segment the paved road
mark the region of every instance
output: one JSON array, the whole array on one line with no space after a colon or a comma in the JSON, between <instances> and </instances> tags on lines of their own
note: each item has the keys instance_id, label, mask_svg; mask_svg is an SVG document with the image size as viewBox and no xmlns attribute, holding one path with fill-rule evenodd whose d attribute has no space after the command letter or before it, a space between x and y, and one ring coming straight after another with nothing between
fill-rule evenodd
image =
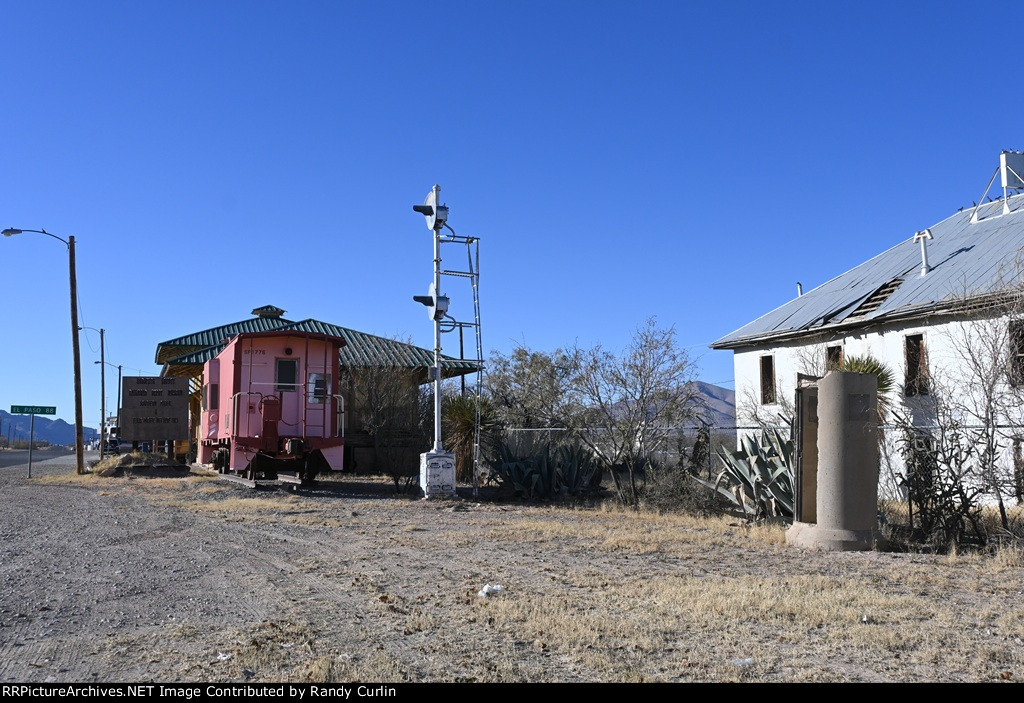
<instances>
[{"instance_id":1,"label":"paved road","mask_svg":"<svg viewBox=\"0 0 1024 703\"><path fill-rule=\"evenodd\" d=\"M63 465L74 466L75 460L74 452L63 447L52 447L44 449L33 450L33 475L35 475L37 467ZM28 450L1 450L0 455L0 473L5 474L23 472L27 475ZM85 451L85 458L87 466L89 461L98 459L98 451Z\"/></svg>"},{"instance_id":2,"label":"paved road","mask_svg":"<svg viewBox=\"0 0 1024 703\"><path fill-rule=\"evenodd\" d=\"M27 465L29 452L27 450L6 450L0 451L0 468L12 466ZM37 449L33 451L33 462L39 461L43 461L67 455L70 456L73 464L73 452L63 447L50 447L45 449Z\"/></svg>"}]
</instances>

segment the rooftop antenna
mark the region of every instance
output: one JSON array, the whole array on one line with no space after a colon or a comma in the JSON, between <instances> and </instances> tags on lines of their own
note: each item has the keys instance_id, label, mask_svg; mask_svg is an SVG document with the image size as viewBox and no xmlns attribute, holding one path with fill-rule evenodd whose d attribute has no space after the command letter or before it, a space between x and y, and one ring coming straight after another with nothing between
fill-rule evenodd
<instances>
[{"instance_id":1,"label":"rooftop antenna","mask_svg":"<svg viewBox=\"0 0 1024 703\"><path fill-rule=\"evenodd\" d=\"M1024 173L1024 154L1019 152L1003 151L1000 155L1001 184L1003 188L1003 214L1009 214L1008 195L1009 190L1019 191L1024 188L1024 178L1019 174Z\"/></svg>"},{"instance_id":2,"label":"rooftop antenna","mask_svg":"<svg viewBox=\"0 0 1024 703\"><path fill-rule=\"evenodd\" d=\"M1001 184L1003 191L1003 203L1002 214L1005 215L1011 212L1008 201L1010 191L1018 192L1024 189L1024 166L1024 153L1004 150L1000 155L1000 163L994 172L981 196L973 207L970 222L975 223L980 222L979 210L990 190L997 175L1001 176Z\"/></svg>"},{"instance_id":3,"label":"rooftop antenna","mask_svg":"<svg viewBox=\"0 0 1024 703\"><path fill-rule=\"evenodd\" d=\"M927 241L934 239L929 228L922 231L916 232L913 238L913 242L920 242L922 259L922 266L920 276L923 277L930 271L930 267L928 263L927 252Z\"/></svg>"}]
</instances>

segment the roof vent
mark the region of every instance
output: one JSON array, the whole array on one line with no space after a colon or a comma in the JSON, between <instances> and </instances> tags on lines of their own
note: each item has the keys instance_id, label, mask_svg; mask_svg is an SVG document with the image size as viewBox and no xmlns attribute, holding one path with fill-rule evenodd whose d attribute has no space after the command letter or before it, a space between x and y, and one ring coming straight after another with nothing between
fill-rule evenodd
<instances>
[{"instance_id":1,"label":"roof vent","mask_svg":"<svg viewBox=\"0 0 1024 703\"><path fill-rule=\"evenodd\" d=\"M865 299L849 316L849 318L858 318L863 317L877 310L884 302L903 282L903 278L895 278L879 288Z\"/></svg>"},{"instance_id":2,"label":"roof vent","mask_svg":"<svg viewBox=\"0 0 1024 703\"><path fill-rule=\"evenodd\" d=\"M927 256L927 241L933 239L930 229L924 229L926 230L915 233L913 241L920 242L921 246L922 266L920 276L924 278L930 269Z\"/></svg>"},{"instance_id":3,"label":"roof vent","mask_svg":"<svg viewBox=\"0 0 1024 703\"><path fill-rule=\"evenodd\" d=\"M252 310L252 314L264 318L279 318L283 316L286 311L277 307L270 305L266 305Z\"/></svg>"}]
</instances>

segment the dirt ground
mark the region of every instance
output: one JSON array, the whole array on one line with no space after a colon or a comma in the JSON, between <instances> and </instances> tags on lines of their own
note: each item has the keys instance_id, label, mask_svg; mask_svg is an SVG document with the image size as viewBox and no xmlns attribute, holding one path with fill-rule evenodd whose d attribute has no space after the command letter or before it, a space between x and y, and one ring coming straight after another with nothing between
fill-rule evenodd
<instances>
[{"instance_id":1,"label":"dirt ground","mask_svg":"<svg viewBox=\"0 0 1024 703\"><path fill-rule=\"evenodd\" d=\"M37 464L28 480L23 466L0 468L0 682L512 681L1019 681L1024 678L1024 556L1010 549L995 556L870 553L822 554L786 548L779 528L744 528L725 520L473 500L423 501L394 495L389 485L348 477L293 492L283 489L253 491L206 475L183 478L76 477L67 458ZM477 594L487 583L505 588L488 596Z\"/></svg>"}]
</instances>

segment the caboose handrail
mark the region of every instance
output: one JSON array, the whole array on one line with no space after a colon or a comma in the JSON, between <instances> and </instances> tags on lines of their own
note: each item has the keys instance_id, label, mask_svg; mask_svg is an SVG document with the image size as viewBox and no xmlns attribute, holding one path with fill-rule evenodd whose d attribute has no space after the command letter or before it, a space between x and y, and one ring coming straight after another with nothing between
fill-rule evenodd
<instances>
[{"instance_id":1,"label":"caboose handrail","mask_svg":"<svg viewBox=\"0 0 1024 703\"><path fill-rule=\"evenodd\" d=\"M338 419L338 427L337 436L343 439L344 435L345 400L344 395L338 394L333 394L332 397L338 400L339 404Z\"/></svg>"}]
</instances>

